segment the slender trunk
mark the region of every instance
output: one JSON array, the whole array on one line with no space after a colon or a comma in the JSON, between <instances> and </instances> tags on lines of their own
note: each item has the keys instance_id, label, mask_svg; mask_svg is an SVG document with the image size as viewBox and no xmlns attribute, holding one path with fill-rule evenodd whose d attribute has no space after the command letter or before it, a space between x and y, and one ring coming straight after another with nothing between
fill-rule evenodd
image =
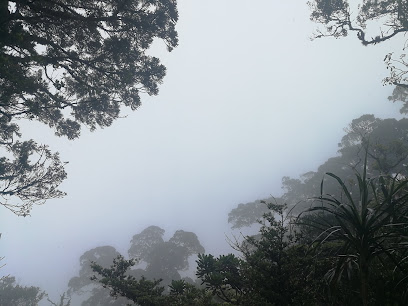
<instances>
[{"instance_id":1,"label":"slender trunk","mask_svg":"<svg viewBox=\"0 0 408 306\"><path fill-rule=\"evenodd\" d=\"M8 7L8 3L9 1L4 0L0 0L0 24L2 24L2 25L6 22L7 22L8 17L10 13L9 12Z\"/></svg>"},{"instance_id":2,"label":"slender trunk","mask_svg":"<svg viewBox=\"0 0 408 306\"><path fill-rule=\"evenodd\" d=\"M6 40L6 36L8 31L7 27L7 23L9 18L10 13L8 9L8 3L9 1L4 0L0 0L0 47L1 49L4 45L4 41Z\"/></svg>"},{"instance_id":3,"label":"slender trunk","mask_svg":"<svg viewBox=\"0 0 408 306\"><path fill-rule=\"evenodd\" d=\"M363 272L361 275L361 294L362 302L363 306L367 306L368 304L368 290L367 277L366 273Z\"/></svg>"},{"instance_id":4,"label":"slender trunk","mask_svg":"<svg viewBox=\"0 0 408 306\"><path fill-rule=\"evenodd\" d=\"M364 306L368 306L368 271L369 271L368 267L368 263L366 257L362 254L363 255L360 259L360 285L362 305Z\"/></svg>"}]
</instances>

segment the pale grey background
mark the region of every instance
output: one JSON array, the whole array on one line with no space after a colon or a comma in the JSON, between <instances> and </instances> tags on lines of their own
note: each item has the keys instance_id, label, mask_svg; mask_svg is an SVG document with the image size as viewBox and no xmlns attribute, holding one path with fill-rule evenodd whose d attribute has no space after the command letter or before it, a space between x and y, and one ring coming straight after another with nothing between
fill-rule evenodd
<instances>
[{"instance_id":1,"label":"pale grey background","mask_svg":"<svg viewBox=\"0 0 408 306\"><path fill-rule=\"evenodd\" d=\"M180 19L178 26L180 46L169 54L159 42L151 49L169 69L158 97L146 97L140 109L115 122L112 127L94 132L84 131L79 140L71 141L54 137L52 131L35 123L25 123L25 135L47 143L67 161L68 178L61 187L68 194L65 198L51 201L33 209L31 217L19 218L2 208L0 212L1 233L0 254L5 257L1 275L12 274L23 284L40 286L54 297L65 290L68 279L78 273L80 254L94 247L109 244L125 254L132 236L151 224L162 226L170 237L177 228L195 232L208 252L215 254L231 252L224 236L232 234L227 223L227 213L238 204L281 193L281 179L283 175L295 176L314 169L335 153L344 129L354 118L366 113L372 113L382 118L398 116L398 106L386 101L393 87L382 87L382 79L388 74L383 60L386 53L401 50L403 36L377 46L363 47L354 36L339 40L329 39L309 41L317 25L309 21L309 10L304 0L259 0L253 1L231 0L179 0Z\"/></svg>"}]
</instances>

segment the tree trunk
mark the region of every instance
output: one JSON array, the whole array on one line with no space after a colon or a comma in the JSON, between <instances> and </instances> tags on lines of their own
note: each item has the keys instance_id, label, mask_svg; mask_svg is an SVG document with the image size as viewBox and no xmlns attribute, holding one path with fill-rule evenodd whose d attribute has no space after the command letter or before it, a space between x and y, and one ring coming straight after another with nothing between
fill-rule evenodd
<instances>
[{"instance_id":1,"label":"tree trunk","mask_svg":"<svg viewBox=\"0 0 408 306\"><path fill-rule=\"evenodd\" d=\"M0 47L3 47L4 45L4 41L6 40L6 36L8 31L8 29L7 25L10 13L8 9L8 3L9 1L4 0L0 0Z\"/></svg>"},{"instance_id":2,"label":"tree trunk","mask_svg":"<svg viewBox=\"0 0 408 306\"><path fill-rule=\"evenodd\" d=\"M362 257L364 258L360 258L360 285L362 305L364 306L368 306L368 264L366 258Z\"/></svg>"}]
</instances>

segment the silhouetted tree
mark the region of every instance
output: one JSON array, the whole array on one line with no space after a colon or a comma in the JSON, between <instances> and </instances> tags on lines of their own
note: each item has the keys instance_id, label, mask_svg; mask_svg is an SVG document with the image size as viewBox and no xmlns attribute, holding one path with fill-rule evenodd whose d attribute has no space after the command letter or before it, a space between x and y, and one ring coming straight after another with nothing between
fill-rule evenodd
<instances>
[{"instance_id":1,"label":"silhouetted tree","mask_svg":"<svg viewBox=\"0 0 408 306\"><path fill-rule=\"evenodd\" d=\"M303 174L298 178L282 177L282 187L285 191L281 197L276 199L280 204L287 203L294 213L298 213L313 204L313 196L320 193L322 178L325 182L325 192L340 197L343 190L335 181L329 179L325 176L326 172L336 173L345 183L352 190L356 189L355 169L362 173L364 162L365 152L364 148L368 143L367 175L372 178L381 175L390 175L398 173L407 177L408 151L408 119L380 119L370 115L364 115L351 122L339 144L338 155L330 158L318 167L317 171L311 171ZM229 222L235 227L249 226L262 217L267 207L260 200L239 205L229 213ZM264 202L273 202L273 198L269 198ZM353 196L359 195L356 191Z\"/></svg>"},{"instance_id":2,"label":"silhouetted tree","mask_svg":"<svg viewBox=\"0 0 408 306\"><path fill-rule=\"evenodd\" d=\"M257 223L259 219L263 216L263 214L268 212L268 209L266 203L269 199L263 200L258 200L251 202L238 204L237 207L231 210L228 215L228 221L231 225L232 229L236 229L250 226L253 224Z\"/></svg>"},{"instance_id":3,"label":"silhouetted tree","mask_svg":"<svg viewBox=\"0 0 408 306\"><path fill-rule=\"evenodd\" d=\"M339 37L348 35L349 31L357 33L357 38L365 45L376 44L390 39L400 33L404 33L408 31L408 5L406 1L396 0L358 1L360 3L351 3L347 0L313 0L308 3L312 11L311 20L324 25L324 31L321 30L317 32L316 37L323 37L328 36ZM382 22L380 27L378 33L370 36L366 33L368 24L372 21L381 18Z\"/></svg>"},{"instance_id":4,"label":"silhouetted tree","mask_svg":"<svg viewBox=\"0 0 408 306\"><path fill-rule=\"evenodd\" d=\"M120 0L116 1L64 0L42 1L0 1L0 147L8 154L0 160L0 195L3 199L0 203L19 215L27 215L34 204L41 203L46 199L59 197L63 195L57 188L66 175L57 154L52 154L46 146L38 145L34 141L20 142L15 139L20 137L19 121L23 119L40 121L55 130L56 135L73 139L79 136L82 125L92 130L98 127L106 127L119 117L122 107L136 109L141 105L140 94L156 95L166 71L158 58L145 54L156 37L165 42L169 51L177 46L178 40L175 28L178 16L175 0L137 1Z\"/></svg>"},{"instance_id":5,"label":"silhouetted tree","mask_svg":"<svg viewBox=\"0 0 408 306\"><path fill-rule=\"evenodd\" d=\"M139 284L150 284L150 281L154 282L160 280L157 284L163 287L166 292L173 280L181 280L180 271L185 270L189 268L188 258L194 254L203 253L204 249L201 245L197 237L194 233L181 230L176 231L168 241L164 241L163 236L165 231L157 226L149 226L138 234L134 235L129 250L129 255L131 260L124 259L116 249L110 246L103 246L95 248L84 253L80 258L80 267L79 276L73 277L69 282L69 293L81 294L85 291L92 293L82 304L84 306L126 305L125 295L119 294L112 296L108 291L90 278L95 275L95 267L101 271L101 269L119 269L119 265L127 265L125 270L127 279L138 282L143 279L146 281ZM147 264L146 268L137 267L133 266L140 263ZM183 296L183 301L188 297ZM191 292L190 288L185 292Z\"/></svg>"},{"instance_id":6,"label":"silhouetted tree","mask_svg":"<svg viewBox=\"0 0 408 306\"><path fill-rule=\"evenodd\" d=\"M127 303L126 299L114 299L109 293L109 291L96 284L91 278L94 274L91 265L94 263L99 265L104 268L108 268L112 265L113 261L120 253L116 251L116 249L110 246L100 246L102 247L97 247L86 252L80 257L80 267L79 276L72 277L68 284L69 289L67 294L76 294L83 295L83 293L92 292L82 303L81 306L103 306L107 305L116 306L123 306Z\"/></svg>"},{"instance_id":7,"label":"silhouetted tree","mask_svg":"<svg viewBox=\"0 0 408 306\"><path fill-rule=\"evenodd\" d=\"M361 0L357 1L339 0L313 0L308 2L311 9L311 20L324 26L316 31L315 38L328 37L341 37L346 36L351 32L355 32L358 39L365 46L377 44L407 33L408 29L408 5L406 0L383 0L369 1ZM406 52L401 52L400 56L394 56L394 52L385 55L384 61L390 74L383 80L384 84L396 85L392 99L394 101L402 101L403 105L401 109L401 113L407 113L407 108L406 90L408 87L408 63L406 59ZM406 42L401 50L405 50Z\"/></svg>"},{"instance_id":8,"label":"silhouetted tree","mask_svg":"<svg viewBox=\"0 0 408 306\"><path fill-rule=\"evenodd\" d=\"M161 280L148 280L143 277L138 279L131 275L131 267L137 262L133 259L125 260L122 255L113 260L113 265L109 268L104 268L95 263L91 265L95 273L92 279L97 281L110 291L111 296L118 297L124 297L132 301L138 305L145 306L159 306L163 305L180 306L191 306L189 305L205 306L216 305L212 300L212 295L202 289L197 288L193 285L187 283L183 280L172 281L169 287L170 291L168 295L164 294L165 288L160 286Z\"/></svg>"},{"instance_id":9,"label":"silhouetted tree","mask_svg":"<svg viewBox=\"0 0 408 306\"><path fill-rule=\"evenodd\" d=\"M0 278L0 305L15 306L37 306L38 304L46 295L39 287L30 286L30 287L21 286L16 284L15 277L9 276Z\"/></svg>"},{"instance_id":10,"label":"silhouetted tree","mask_svg":"<svg viewBox=\"0 0 408 306\"><path fill-rule=\"evenodd\" d=\"M221 255L216 258L212 255L200 254L198 261L197 275L207 289L221 300L231 305L316 305L320 304L328 305L324 289L325 283L323 277L327 270L321 268L327 264L324 260L316 260L318 258L307 253L308 246L297 242L290 219L290 215L286 215L286 206L271 202L266 204L269 210L260 221L261 227L258 234L254 236L245 236L243 242L236 242L233 248L239 252L239 257L233 254Z\"/></svg>"},{"instance_id":11,"label":"silhouetted tree","mask_svg":"<svg viewBox=\"0 0 408 306\"><path fill-rule=\"evenodd\" d=\"M138 234L133 236L130 247L128 252L130 257L139 259L148 264L143 275L150 279L163 279L163 285L169 285L172 280L177 280L182 279L178 271L189 269L188 259L191 255L196 254L203 253L204 249L200 243L195 233L180 230L176 231L172 237L167 241L163 241L164 230L156 226L150 226Z\"/></svg>"},{"instance_id":12,"label":"silhouetted tree","mask_svg":"<svg viewBox=\"0 0 408 306\"><path fill-rule=\"evenodd\" d=\"M113 260L113 265L108 268L104 268L98 264L92 263L91 268L96 274L90 279L96 281L102 284L103 288L109 288L111 296L115 297L122 296L142 306L155 306L166 305L166 298L163 296L164 288L159 286L161 280L146 280L143 276L141 279L137 279L133 276L126 273L136 262L134 259L126 260L121 256L119 256Z\"/></svg>"},{"instance_id":13,"label":"silhouetted tree","mask_svg":"<svg viewBox=\"0 0 408 306\"><path fill-rule=\"evenodd\" d=\"M327 243L331 243L332 254L336 259L335 264L329 271L327 275L330 282L335 287L338 283L347 279L354 279L358 285L361 305L403 305L407 303L406 280L408 276L405 260L408 253L407 242L408 191L407 186L408 182L406 178L383 176L369 179L367 172L367 160L366 158L362 174L356 173L356 191L351 191L341 178L331 172L326 174L339 185L343 192L343 197L338 197L326 192L322 182L321 195L317 199L322 203L309 209L304 213L321 213L308 224L319 230L320 234L314 241L317 246ZM369 285L372 278L380 280L376 282L377 286L381 283L382 288L374 288ZM389 272L386 279L380 279L385 273ZM383 289L388 290L387 294L382 293ZM357 197L353 196L353 192L357 193Z\"/></svg>"}]
</instances>

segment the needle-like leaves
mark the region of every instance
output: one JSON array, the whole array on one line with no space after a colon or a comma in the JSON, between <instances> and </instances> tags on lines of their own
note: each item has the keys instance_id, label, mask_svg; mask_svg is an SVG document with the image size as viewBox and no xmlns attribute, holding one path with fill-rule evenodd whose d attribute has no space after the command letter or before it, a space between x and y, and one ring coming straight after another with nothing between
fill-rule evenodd
<instances>
[{"instance_id":1,"label":"needle-like leaves","mask_svg":"<svg viewBox=\"0 0 408 306\"><path fill-rule=\"evenodd\" d=\"M363 305L368 305L369 281L369 272L373 262L392 264L394 269L406 276L407 272L404 268L408 243L406 232L408 228L408 220L407 216L408 206L407 180L396 175L392 177L386 176L371 179L367 177L367 158L366 158L362 175L356 171L356 178L358 190L357 196L351 192L342 179L333 173L326 173L328 177L336 180L340 187L342 197L340 198L324 193L324 180L321 184L321 196L314 198L320 202L303 213L315 215L309 225L321 231L314 241L313 245L314 249L325 243L331 242L336 251L337 263L327 274L329 280L334 287L345 275L349 279L356 274L360 284L360 294Z\"/></svg>"}]
</instances>

